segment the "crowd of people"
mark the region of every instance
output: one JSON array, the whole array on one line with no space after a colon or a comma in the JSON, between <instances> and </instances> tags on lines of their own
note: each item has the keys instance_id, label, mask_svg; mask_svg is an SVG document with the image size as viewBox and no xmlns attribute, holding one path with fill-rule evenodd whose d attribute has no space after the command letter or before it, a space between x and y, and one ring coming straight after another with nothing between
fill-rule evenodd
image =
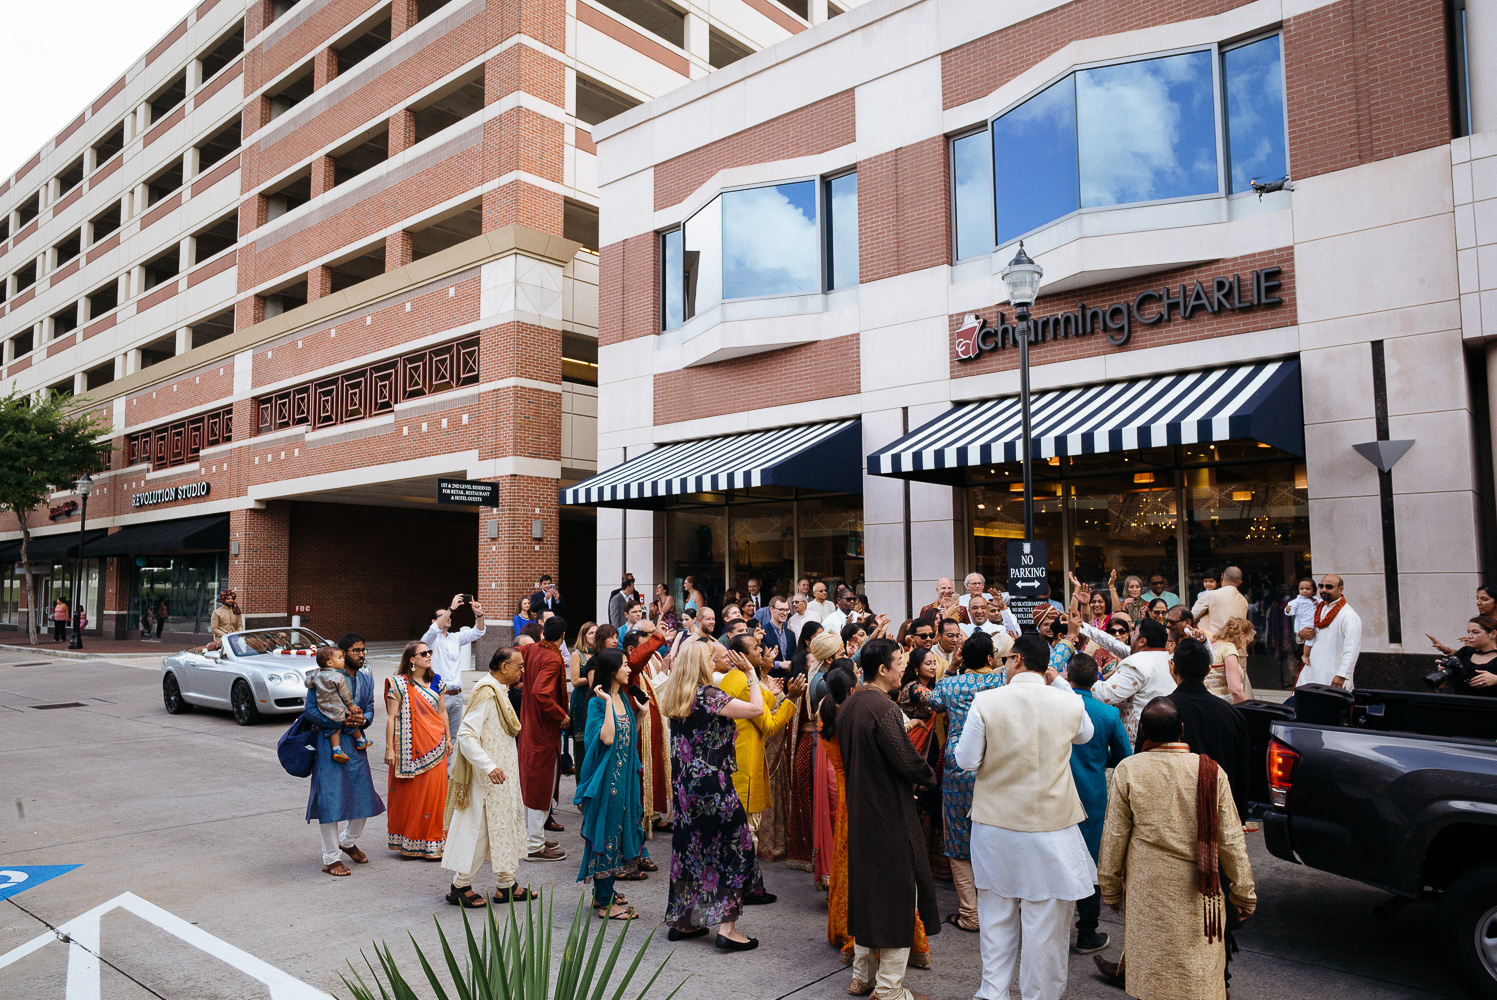
<instances>
[{"instance_id":1,"label":"crowd of people","mask_svg":"<svg viewBox=\"0 0 1497 1000\"><path fill-rule=\"evenodd\" d=\"M1246 722L1234 707L1254 696L1246 661L1255 636L1238 567L1228 567L1189 605L1162 588L1163 577L1070 583L1068 603L1044 600L1020 623L1006 594L974 572L959 593L947 577L916 617L895 626L850 587L802 579L793 594L764 594L757 579L713 608L689 577L680 608L663 585L647 603L628 574L608 603L608 621L582 623L568 648L564 606L549 579L519 607L515 644L498 648L465 703L459 688L462 649L485 634L483 609L464 594L440 611L422 639L408 645L385 689L386 800L375 792L364 750L375 699L362 638L347 634L318 663L348 679L311 683L305 716L322 732L306 818L320 822L324 871L341 877L369 859L356 845L367 819L387 810L387 848L451 870L447 902L468 908L529 898L518 862L561 862L570 855L553 839L563 774L574 774L582 844L576 880L590 884L597 917L620 922L643 916L619 887L667 868L669 940L705 937L729 953L758 946L740 926L745 907L772 905L762 866L783 861L827 893L827 940L853 969L848 993L905 1000L905 969L931 965L928 937L946 927L979 935L982 1000L1006 999L1015 972L1025 1000L1052 1000L1064 992L1070 951L1094 955L1099 971L1138 998L1225 997L1233 932L1257 903L1244 840L1250 759ZM1301 643L1298 683L1352 688L1362 626L1339 576L1327 574L1283 609ZM1472 666L1470 693L1497 693L1497 632L1486 587L1459 654ZM1116 962L1102 957L1110 936L1097 928L1103 904L1124 912L1125 950ZM942 918L933 890L938 879L952 883L958 906ZM472 889L484 861L496 880L491 898Z\"/></svg>"}]
</instances>

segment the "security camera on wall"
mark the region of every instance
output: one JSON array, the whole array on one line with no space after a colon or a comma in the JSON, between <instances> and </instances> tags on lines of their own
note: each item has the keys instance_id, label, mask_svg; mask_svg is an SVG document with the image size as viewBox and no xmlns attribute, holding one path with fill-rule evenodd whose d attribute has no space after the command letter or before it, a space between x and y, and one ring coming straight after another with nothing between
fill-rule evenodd
<instances>
[{"instance_id":1,"label":"security camera on wall","mask_svg":"<svg viewBox=\"0 0 1497 1000\"><path fill-rule=\"evenodd\" d=\"M1282 190L1292 192L1294 188L1288 176L1286 175L1276 180L1270 181L1261 181L1255 178L1250 181L1251 189L1257 192L1260 202L1264 194L1276 192Z\"/></svg>"}]
</instances>

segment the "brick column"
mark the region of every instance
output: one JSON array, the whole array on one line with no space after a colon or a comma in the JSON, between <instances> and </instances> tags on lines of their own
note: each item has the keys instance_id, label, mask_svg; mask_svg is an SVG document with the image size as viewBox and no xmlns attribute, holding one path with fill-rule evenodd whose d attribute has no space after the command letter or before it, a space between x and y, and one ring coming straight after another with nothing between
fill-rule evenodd
<instances>
[{"instance_id":1,"label":"brick column","mask_svg":"<svg viewBox=\"0 0 1497 1000\"><path fill-rule=\"evenodd\" d=\"M265 126L270 120L270 104L268 99L262 95L250 99L245 103L241 121L241 128L242 136L246 138Z\"/></svg>"},{"instance_id":2,"label":"brick column","mask_svg":"<svg viewBox=\"0 0 1497 1000\"><path fill-rule=\"evenodd\" d=\"M332 188L336 182L336 161L330 156L325 155L314 160L310 166L310 185L311 197L315 198Z\"/></svg>"},{"instance_id":3,"label":"brick column","mask_svg":"<svg viewBox=\"0 0 1497 1000\"><path fill-rule=\"evenodd\" d=\"M417 0L394 0L391 9L391 34L392 38L408 30L416 24L418 11Z\"/></svg>"},{"instance_id":4,"label":"brick column","mask_svg":"<svg viewBox=\"0 0 1497 1000\"><path fill-rule=\"evenodd\" d=\"M337 52L330 48L318 51L313 58L313 83L314 91L320 89L336 78L338 70Z\"/></svg>"},{"instance_id":5,"label":"brick column","mask_svg":"<svg viewBox=\"0 0 1497 1000\"><path fill-rule=\"evenodd\" d=\"M230 587L237 592L246 628L269 627L288 623L289 531L290 515L289 504L284 501L272 501L262 510L234 510L230 512L230 540L229 575ZM238 543L238 555L232 554L234 543Z\"/></svg>"},{"instance_id":6,"label":"brick column","mask_svg":"<svg viewBox=\"0 0 1497 1000\"><path fill-rule=\"evenodd\" d=\"M386 248L385 271L392 271L411 263L413 258L413 251L412 234L408 231L402 230L391 234L387 237Z\"/></svg>"},{"instance_id":7,"label":"brick column","mask_svg":"<svg viewBox=\"0 0 1497 1000\"><path fill-rule=\"evenodd\" d=\"M388 137L388 155L393 157L415 144L415 132L414 113L408 110L401 110L394 113L389 120Z\"/></svg>"},{"instance_id":8,"label":"brick column","mask_svg":"<svg viewBox=\"0 0 1497 1000\"><path fill-rule=\"evenodd\" d=\"M307 276L307 299L309 303L327 295L331 293L331 270L326 266L317 266L310 269Z\"/></svg>"}]
</instances>

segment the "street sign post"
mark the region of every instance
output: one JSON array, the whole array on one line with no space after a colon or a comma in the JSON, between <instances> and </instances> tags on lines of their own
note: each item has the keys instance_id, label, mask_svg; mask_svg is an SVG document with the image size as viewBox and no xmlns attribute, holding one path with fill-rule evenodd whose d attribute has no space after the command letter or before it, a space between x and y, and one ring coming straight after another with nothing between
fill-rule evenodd
<instances>
[{"instance_id":1,"label":"street sign post","mask_svg":"<svg viewBox=\"0 0 1497 1000\"><path fill-rule=\"evenodd\" d=\"M1024 632L1033 632L1033 608L1045 600L1038 595L1047 579L1047 561L1046 542L1042 540L1029 541L1011 541L1007 544L1008 590L1010 607Z\"/></svg>"},{"instance_id":2,"label":"street sign post","mask_svg":"<svg viewBox=\"0 0 1497 1000\"><path fill-rule=\"evenodd\" d=\"M453 504L495 507L499 506L498 483L440 478L437 481L437 501L441 504Z\"/></svg>"}]
</instances>

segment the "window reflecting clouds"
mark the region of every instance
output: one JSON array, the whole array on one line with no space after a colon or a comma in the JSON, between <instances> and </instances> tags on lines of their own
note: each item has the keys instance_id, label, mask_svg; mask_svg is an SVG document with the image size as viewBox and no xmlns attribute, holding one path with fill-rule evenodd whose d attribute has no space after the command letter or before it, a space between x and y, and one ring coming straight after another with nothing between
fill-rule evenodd
<instances>
[{"instance_id":1,"label":"window reflecting clouds","mask_svg":"<svg viewBox=\"0 0 1497 1000\"><path fill-rule=\"evenodd\" d=\"M953 164L956 259L961 260L993 251L993 175L986 131L957 138L951 144Z\"/></svg>"},{"instance_id":2,"label":"window reflecting clouds","mask_svg":"<svg viewBox=\"0 0 1497 1000\"><path fill-rule=\"evenodd\" d=\"M1279 35L1226 51L1222 57L1225 96L1230 189L1233 193L1251 191L1250 180L1273 181L1288 174L1287 165L1282 59Z\"/></svg>"},{"instance_id":3,"label":"window reflecting clouds","mask_svg":"<svg viewBox=\"0 0 1497 1000\"><path fill-rule=\"evenodd\" d=\"M716 306L722 299L722 257L723 237L721 196L695 214L684 226L683 255L685 318L689 319Z\"/></svg>"},{"instance_id":4,"label":"window reflecting clouds","mask_svg":"<svg viewBox=\"0 0 1497 1000\"><path fill-rule=\"evenodd\" d=\"M1084 70L1076 73L1076 118L1079 141L1081 205L1086 208L1211 194L1219 192L1211 52L1199 51L1174 56Z\"/></svg>"},{"instance_id":5,"label":"window reflecting clouds","mask_svg":"<svg viewBox=\"0 0 1497 1000\"><path fill-rule=\"evenodd\" d=\"M815 180L728 192L722 194L722 297L728 299L758 296L821 292L819 238Z\"/></svg>"},{"instance_id":6,"label":"window reflecting clouds","mask_svg":"<svg viewBox=\"0 0 1497 1000\"><path fill-rule=\"evenodd\" d=\"M859 282L857 176L855 172L842 175L827 182L828 234L828 281L830 290L854 286Z\"/></svg>"},{"instance_id":7,"label":"window reflecting clouds","mask_svg":"<svg viewBox=\"0 0 1497 1000\"><path fill-rule=\"evenodd\" d=\"M661 235L662 287L662 328L668 330L679 328L684 320L682 250L682 232L679 228Z\"/></svg>"},{"instance_id":8,"label":"window reflecting clouds","mask_svg":"<svg viewBox=\"0 0 1497 1000\"><path fill-rule=\"evenodd\" d=\"M992 122L998 244L1002 244L1078 209L1077 120L1074 76L1068 76Z\"/></svg>"}]
</instances>

